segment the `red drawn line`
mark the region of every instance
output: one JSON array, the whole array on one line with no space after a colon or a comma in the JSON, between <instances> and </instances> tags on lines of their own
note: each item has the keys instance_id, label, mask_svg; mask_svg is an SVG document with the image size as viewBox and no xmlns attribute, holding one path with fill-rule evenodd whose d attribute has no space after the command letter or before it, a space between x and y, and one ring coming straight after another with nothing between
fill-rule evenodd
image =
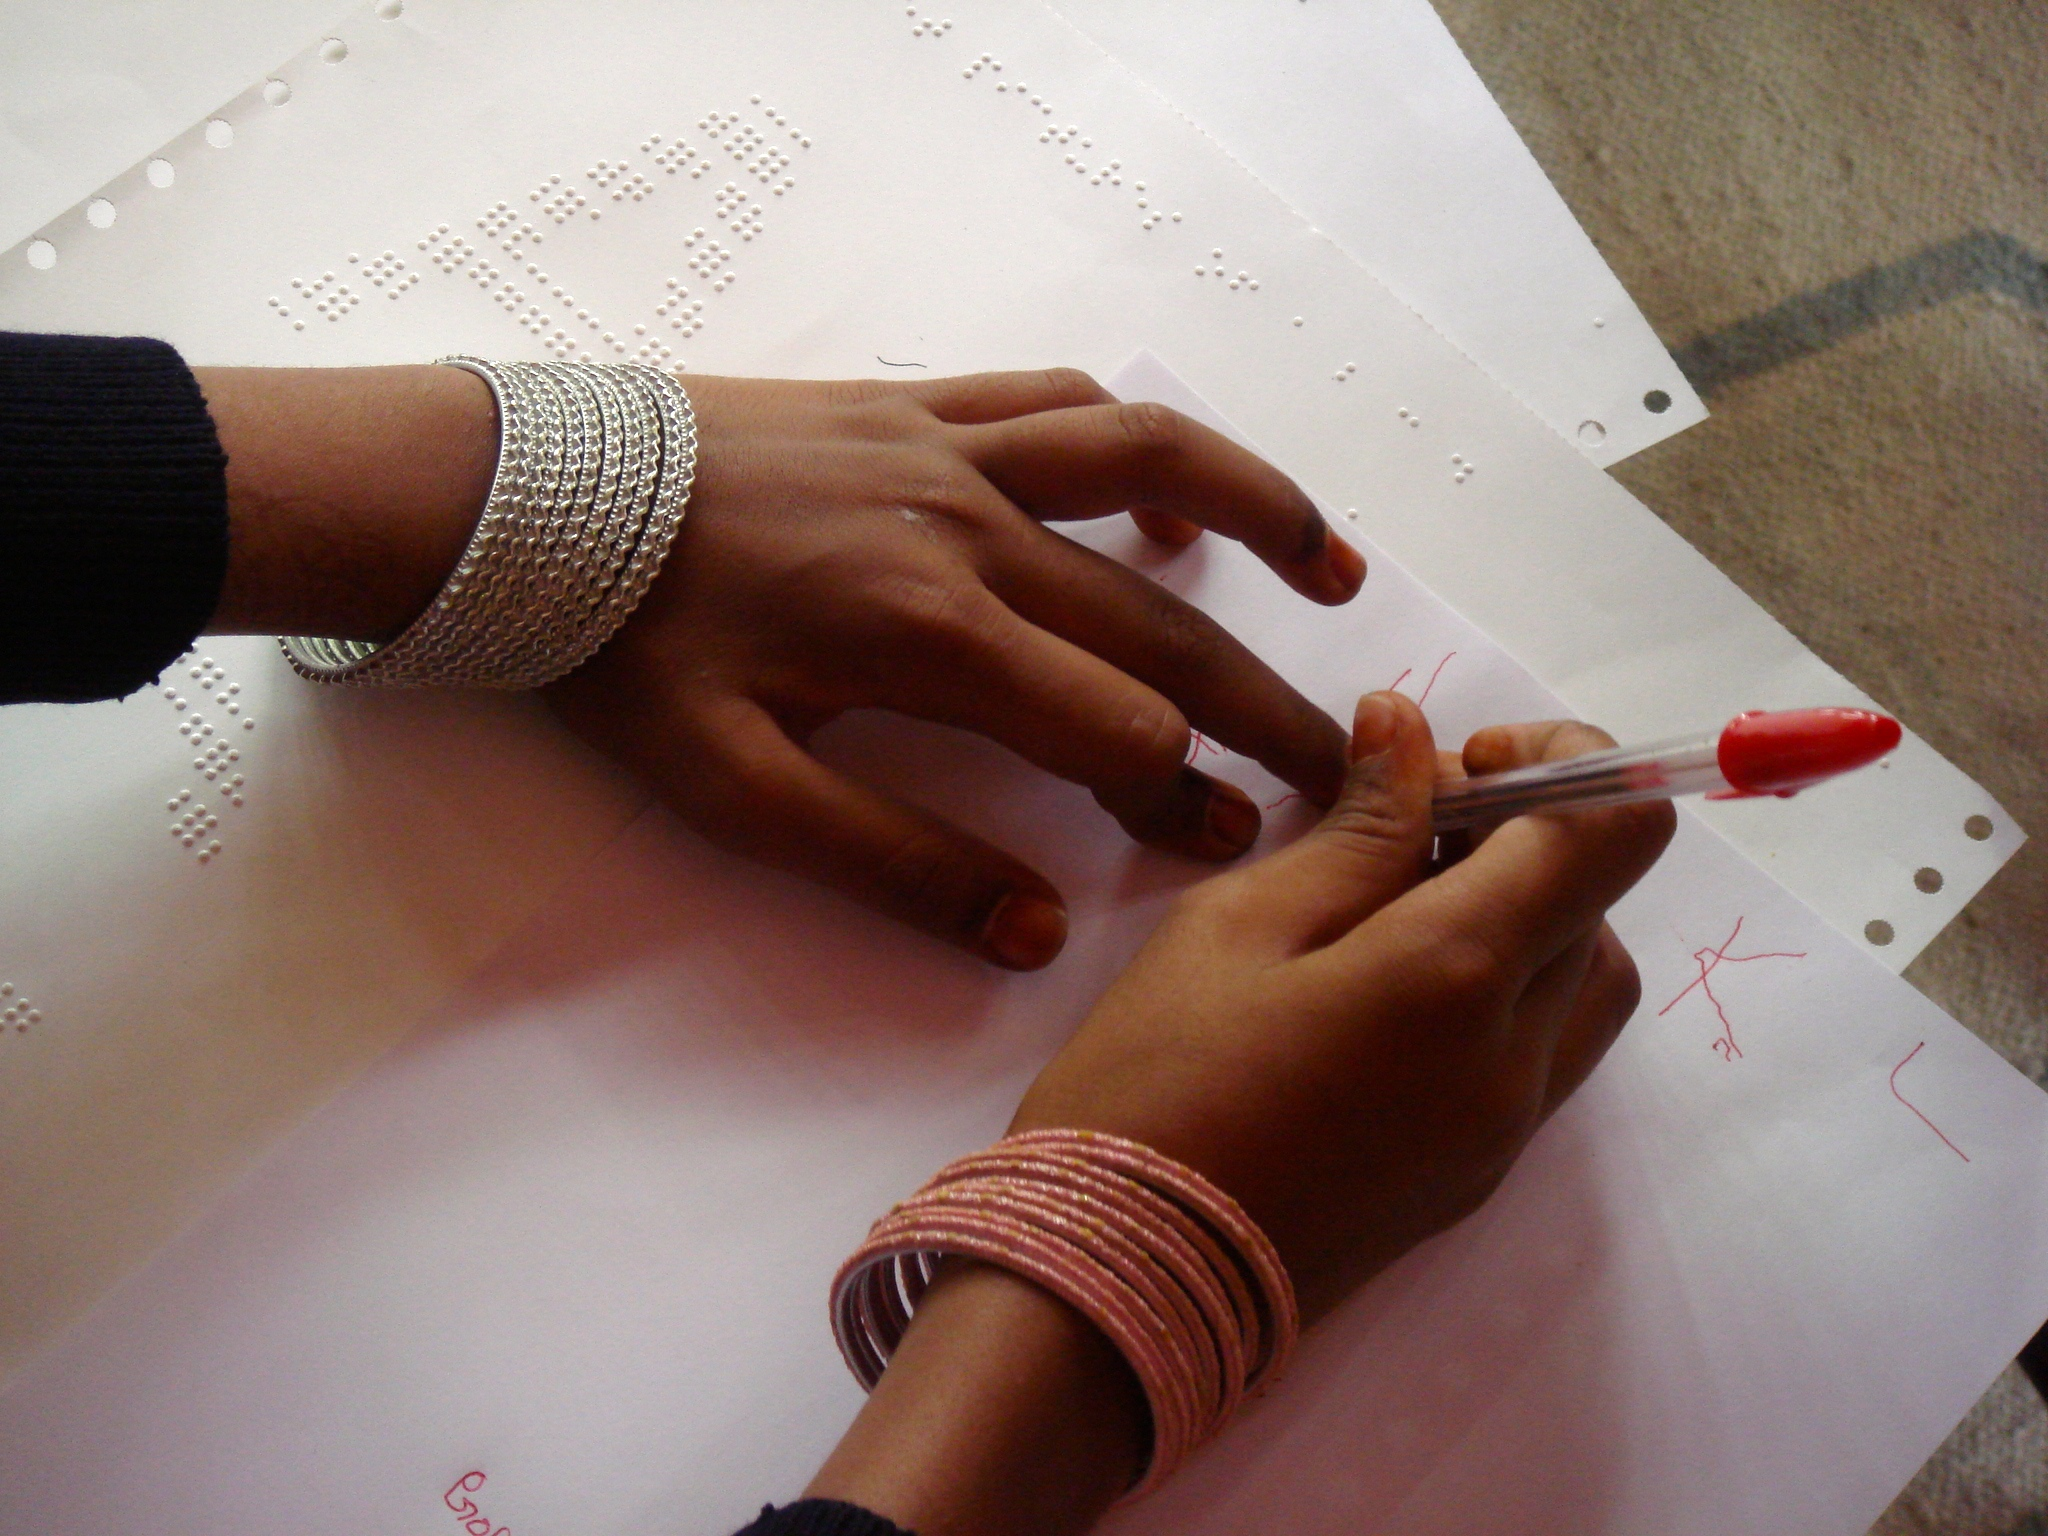
<instances>
[{"instance_id":1,"label":"red drawn line","mask_svg":"<svg viewBox=\"0 0 2048 1536\"><path fill-rule=\"evenodd\" d=\"M1663 1017L1696 987L1702 989L1722 1025L1723 1033L1713 1041L1712 1048L1719 1053L1724 1061L1731 1061L1744 1055L1733 1039L1732 1024L1710 983L1711 972L1723 962L1739 963L1768 958L1806 958L1806 952L1762 952L1736 957L1727 953L1738 935L1745 919L1739 916L1727 940L1718 948L1703 948L1694 952L1693 958L1699 969L1699 975L1661 1008L1656 1016Z\"/></svg>"},{"instance_id":2,"label":"red drawn line","mask_svg":"<svg viewBox=\"0 0 2048 1536\"><path fill-rule=\"evenodd\" d=\"M1453 651L1445 656L1432 673L1428 683L1417 700L1418 706L1425 703L1436 682L1447 664L1457 653Z\"/></svg>"},{"instance_id":3,"label":"red drawn line","mask_svg":"<svg viewBox=\"0 0 2048 1536\"><path fill-rule=\"evenodd\" d=\"M1447 664L1458 652L1453 651L1445 656L1437 665L1417 700L1418 705L1425 703L1436 682ZM1413 674L1413 668L1406 669L1388 685L1388 691L1394 691Z\"/></svg>"},{"instance_id":4,"label":"red drawn line","mask_svg":"<svg viewBox=\"0 0 2048 1536\"><path fill-rule=\"evenodd\" d=\"M1303 799L1302 795L1297 792L1291 792L1264 806L1264 810L1271 811L1291 801Z\"/></svg>"},{"instance_id":5,"label":"red drawn line","mask_svg":"<svg viewBox=\"0 0 2048 1536\"><path fill-rule=\"evenodd\" d=\"M1222 755L1221 750L1198 731L1191 731L1190 747L1186 761L1193 762L1205 750L1216 755Z\"/></svg>"},{"instance_id":6,"label":"red drawn line","mask_svg":"<svg viewBox=\"0 0 2048 1536\"><path fill-rule=\"evenodd\" d=\"M1896 1080L1899 1073L1924 1047L1924 1041L1917 1044L1892 1070L1890 1076L1890 1088L1893 1096L1913 1113L1953 1152L1967 1163L1972 1160L1932 1122L1919 1108L1904 1098L1897 1088Z\"/></svg>"}]
</instances>

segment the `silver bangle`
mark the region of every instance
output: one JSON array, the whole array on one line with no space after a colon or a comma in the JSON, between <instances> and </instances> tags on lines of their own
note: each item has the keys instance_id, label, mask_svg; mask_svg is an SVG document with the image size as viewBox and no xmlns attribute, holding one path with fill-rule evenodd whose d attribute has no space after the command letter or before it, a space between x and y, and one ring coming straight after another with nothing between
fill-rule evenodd
<instances>
[{"instance_id":1,"label":"silver bangle","mask_svg":"<svg viewBox=\"0 0 2048 1536\"><path fill-rule=\"evenodd\" d=\"M499 419L499 453L488 500L458 563L424 613L389 643L300 636L279 639L299 675L323 683L534 688L565 675L590 658L632 614L661 567L685 514L696 467L696 426L691 404L680 382L668 371L637 364L504 363L457 355L440 361L479 375L492 390Z\"/></svg>"}]
</instances>

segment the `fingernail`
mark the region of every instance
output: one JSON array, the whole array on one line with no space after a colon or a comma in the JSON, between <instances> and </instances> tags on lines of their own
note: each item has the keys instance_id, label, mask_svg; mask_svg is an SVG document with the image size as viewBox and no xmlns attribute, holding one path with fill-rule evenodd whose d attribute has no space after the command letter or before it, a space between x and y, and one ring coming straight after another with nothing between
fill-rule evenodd
<instances>
[{"instance_id":1,"label":"fingernail","mask_svg":"<svg viewBox=\"0 0 2048 1536\"><path fill-rule=\"evenodd\" d=\"M1366 562L1360 552L1332 534L1328 546L1328 565L1334 577L1331 587L1340 600L1348 599L1360 589L1367 573Z\"/></svg>"},{"instance_id":2,"label":"fingernail","mask_svg":"<svg viewBox=\"0 0 2048 1536\"><path fill-rule=\"evenodd\" d=\"M1210 836L1234 851L1240 852L1249 847L1258 837L1262 824L1259 809L1249 796L1232 784L1217 782L1212 785L1206 811L1206 826Z\"/></svg>"},{"instance_id":3,"label":"fingernail","mask_svg":"<svg viewBox=\"0 0 2048 1536\"><path fill-rule=\"evenodd\" d=\"M1398 727L1398 714L1390 693L1376 692L1362 696L1355 711L1351 743L1351 760L1355 762L1380 754L1392 746Z\"/></svg>"},{"instance_id":4,"label":"fingernail","mask_svg":"<svg viewBox=\"0 0 2048 1536\"><path fill-rule=\"evenodd\" d=\"M997 962L1014 970L1035 970L1049 963L1063 948L1068 929L1067 913L1061 905L1034 895L1015 893L1004 898L991 914L982 932L982 948Z\"/></svg>"}]
</instances>

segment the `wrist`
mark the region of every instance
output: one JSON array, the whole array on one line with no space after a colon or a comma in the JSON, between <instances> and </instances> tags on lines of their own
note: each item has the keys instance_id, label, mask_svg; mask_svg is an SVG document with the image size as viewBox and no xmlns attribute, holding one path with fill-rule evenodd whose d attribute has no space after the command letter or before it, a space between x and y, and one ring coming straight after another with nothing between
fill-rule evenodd
<instances>
[{"instance_id":1,"label":"wrist","mask_svg":"<svg viewBox=\"0 0 2048 1536\"><path fill-rule=\"evenodd\" d=\"M858 1504L924 1536L1003 1536L1010 1532L1049 1536L1085 1530L1133 1481L1149 1442L1149 1417L1137 1380L1109 1340L1075 1310L1029 1281L996 1267L955 1259L943 1266L866 1406L805 1493Z\"/></svg>"},{"instance_id":2,"label":"wrist","mask_svg":"<svg viewBox=\"0 0 2048 1536\"><path fill-rule=\"evenodd\" d=\"M426 608L460 557L489 494L497 456L497 414L487 385L454 367L414 366L342 369L195 369L226 454L230 524L228 572L208 632L305 634L364 640L389 640Z\"/></svg>"}]
</instances>

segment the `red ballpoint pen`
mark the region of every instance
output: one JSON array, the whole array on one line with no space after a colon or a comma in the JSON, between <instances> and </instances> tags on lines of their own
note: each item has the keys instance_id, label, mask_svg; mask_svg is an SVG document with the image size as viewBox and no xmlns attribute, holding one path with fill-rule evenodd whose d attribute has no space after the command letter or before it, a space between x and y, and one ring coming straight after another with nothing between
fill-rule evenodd
<instances>
[{"instance_id":1,"label":"red ballpoint pen","mask_svg":"<svg viewBox=\"0 0 2048 1536\"><path fill-rule=\"evenodd\" d=\"M1782 797L1879 759L1897 745L1903 733L1897 721L1867 710L1827 707L1739 714L1715 735L1671 739L1636 747L1624 747L1442 785L1435 794L1432 815L1435 831L1442 832L1532 812L1570 811L1699 793L1718 799L1773 795Z\"/></svg>"}]
</instances>

